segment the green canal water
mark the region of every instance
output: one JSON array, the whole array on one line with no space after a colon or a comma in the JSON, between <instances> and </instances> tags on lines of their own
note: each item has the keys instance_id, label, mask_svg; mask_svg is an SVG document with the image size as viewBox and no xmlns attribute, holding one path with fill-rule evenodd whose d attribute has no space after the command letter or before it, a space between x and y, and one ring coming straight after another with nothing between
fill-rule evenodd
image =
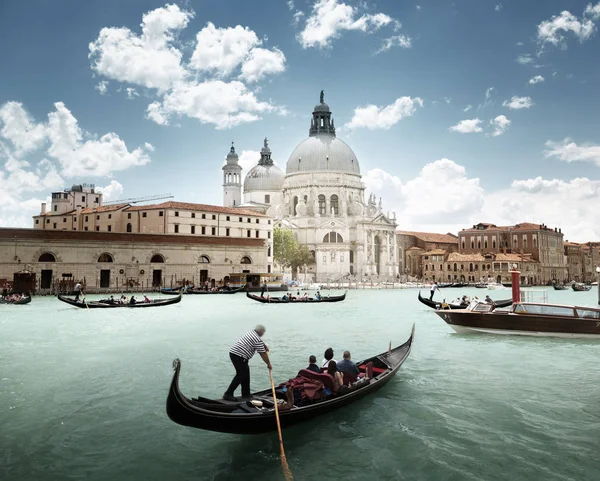
<instances>
[{"instance_id":1,"label":"green canal water","mask_svg":"<svg viewBox=\"0 0 600 481\"><path fill-rule=\"evenodd\" d=\"M175 425L166 416L165 403L175 357L182 359L181 390L188 395L221 396L234 372L227 355L230 344L258 322L265 324L276 380L285 380L304 367L310 353L321 359L325 348L332 345L338 357L347 348L356 360L386 350L390 339L395 346L407 340L413 323L417 323L414 350L394 380L378 393L342 410L283 431L288 461L296 481L329 479L360 480L600 480L600 343L590 341L455 334L431 311L417 302L417 290L350 291L345 303L326 305L261 305L241 296L186 296L180 305L154 309L98 311L74 309L52 298L36 298L29 306L0 306L0 480L283 480L276 434L243 437L202 431ZM586 293L549 291L549 301L596 306L596 289ZM268 387L268 371L257 355L251 362L253 390ZM468 292L481 296L484 291L446 289L442 294L449 297ZM510 291L490 291L495 299L510 297Z\"/></svg>"}]
</instances>

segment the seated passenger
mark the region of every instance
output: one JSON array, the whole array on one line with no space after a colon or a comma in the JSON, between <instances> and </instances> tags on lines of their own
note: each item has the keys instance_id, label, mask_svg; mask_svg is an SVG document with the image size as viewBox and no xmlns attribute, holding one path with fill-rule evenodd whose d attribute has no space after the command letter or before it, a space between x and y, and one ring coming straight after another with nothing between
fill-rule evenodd
<instances>
[{"instance_id":1,"label":"seated passenger","mask_svg":"<svg viewBox=\"0 0 600 481\"><path fill-rule=\"evenodd\" d=\"M136 301L134 296L132 294L130 301L129 299L129 304L131 305L136 304Z\"/></svg>"},{"instance_id":2,"label":"seated passenger","mask_svg":"<svg viewBox=\"0 0 600 481\"><path fill-rule=\"evenodd\" d=\"M288 296L285 294L284 294L281 299L283 301L288 301Z\"/></svg>"},{"instance_id":3,"label":"seated passenger","mask_svg":"<svg viewBox=\"0 0 600 481\"><path fill-rule=\"evenodd\" d=\"M321 295L319 291L317 291L315 295L315 299L317 300L321 300Z\"/></svg>"},{"instance_id":4,"label":"seated passenger","mask_svg":"<svg viewBox=\"0 0 600 481\"><path fill-rule=\"evenodd\" d=\"M334 394L335 394L343 384L343 375L338 369L338 364L333 360L329 362L326 373L331 375L334 380L334 389L335 387Z\"/></svg>"},{"instance_id":5,"label":"seated passenger","mask_svg":"<svg viewBox=\"0 0 600 481\"><path fill-rule=\"evenodd\" d=\"M327 368L329 364L330 361L336 361L333 359L334 353L334 352L332 348L327 348L324 354L324 358L322 364L322 368Z\"/></svg>"},{"instance_id":6,"label":"seated passenger","mask_svg":"<svg viewBox=\"0 0 600 481\"><path fill-rule=\"evenodd\" d=\"M316 363L316 356L312 355L309 358L309 364L307 368L305 369L312 371L316 373L321 373L321 369L319 367Z\"/></svg>"},{"instance_id":7,"label":"seated passenger","mask_svg":"<svg viewBox=\"0 0 600 481\"><path fill-rule=\"evenodd\" d=\"M146 296L148 295L144 295L144 302L147 303L151 303L151 300Z\"/></svg>"},{"instance_id":8,"label":"seated passenger","mask_svg":"<svg viewBox=\"0 0 600 481\"><path fill-rule=\"evenodd\" d=\"M359 370L355 363L351 361L351 355L349 351L345 351L343 355L343 360L337 364L337 369L342 373L347 373L358 377L359 373Z\"/></svg>"}]
</instances>

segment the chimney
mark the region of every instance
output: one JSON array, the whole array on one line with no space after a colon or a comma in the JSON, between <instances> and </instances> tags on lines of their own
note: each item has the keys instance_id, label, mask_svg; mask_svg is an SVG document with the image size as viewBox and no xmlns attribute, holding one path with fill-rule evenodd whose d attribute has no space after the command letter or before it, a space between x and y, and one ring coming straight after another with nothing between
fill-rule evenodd
<instances>
[{"instance_id":1,"label":"chimney","mask_svg":"<svg viewBox=\"0 0 600 481\"><path fill-rule=\"evenodd\" d=\"M47 214L46 213L46 203L44 202L45 203L41 203L41 215Z\"/></svg>"}]
</instances>

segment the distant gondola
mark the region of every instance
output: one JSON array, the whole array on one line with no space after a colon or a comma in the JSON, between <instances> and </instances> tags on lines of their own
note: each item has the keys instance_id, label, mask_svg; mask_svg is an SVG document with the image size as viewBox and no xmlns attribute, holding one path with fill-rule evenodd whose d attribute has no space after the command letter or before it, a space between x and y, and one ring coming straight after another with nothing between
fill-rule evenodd
<instances>
[{"instance_id":1,"label":"distant gondola","mask_svg":"<svg viewBox=\"0 0 600 481\"><path fill-rule=\"evenodd\" d=\"M559 291L562 290L568 290L569 288L569 286L565 285L553 284L554 291L555 290Z\"/></svg>"},{"instance_id":2,"label":"distant gondola","mask_svg":"<svg viewBox=\"0 0 600 481\"><path fill-rule=\"evenodd\" d=\"M182 292L182 294L198 294L202 295L221 294L234 294L239 292L243 290L245 286L241 286L241 287L233 289L220 289L215 291L205 290L197 288L187 288L189 289L175 288L169 289L167 288L161 289L161 293L171 295L176 295Z\"/></svg>"},{"instance_id":3,"label":"distant gondola","mask_svg":"<svg viewBox=\"0 0 600 481\"><path fill-rule=\"evenodd\" d=\"M123 304L116 302L114 304L104 301L88 301L80 300L78 301L74 299L59 295L58 298L59 300L75 307L86 309L93 309L100 308L104 309L121 308L140 308L159 307L179 303L181 300L181 294L174 298L162 299L156 299L149 302L139 301L134 304L127 303Z\"/></svg>"},{"instance_id":4,"label":"distant gondola","mask_svg":"<svg viewBox=\"0 0 600 481\"><path fill-rule=\"evenodd\" d=\"M580 292L587 291L591 290L592 286L590 284L590 286L579 283L573 283L571 287L572 287L573 291Z\"/></svg>"},{"instance_id":5,"label":"distant gondola","mask_svg":"<svg viewBox=\"0 0 600 481\"><path fill-rule=\"evenodd\" d=\"M424 304L431 308L436 309L442 309L442 303L440 302L430 300L421 296L419 291L418 297L419 301ZM505 299L507 300L494 301L494 306L498 308L509 307L512 303L512 299ZM449 303L445 303L448 307L444 309L465 309L470 304L466 303L463 303L459 305Z\"/></svg>"},{"instance_id":6,"label":"distant gondola","mask_svg":"<svg viewBox=\"0 0 600 481\"><path fill-rule=\"evenodd\" d=\"M265 303L276 304L280 303L287 304L298 304L332 302L339 302L344 301L346 296L346 291L343 295L337 296L322 296L319 300L313 297L303 298L301 297L295 300L284 300L279 297L262 297L258 295L254 295L247 292L246 294L248 298L258 302Z\"/></svg>"},{"instance_id":7,"label":"distant gondola","mask_svg":"<svg viewBox=\"0 0 600 481\"><path fill-rule=\"evenodd\" d=\"M172 421L181 425L201 429L234 434L258 434L273 431L277 429L271 389L253 393L250 399L242 402L233 402L203 398L189 399L180 392L179 381L181 362L177 358L173 363L174 372L166 404L167 414ZM343 394L331 395L322 400L305 405L295 406L288 410L279 410L280 426L285 427L314 419L318 416L345 406L363 397L376 391L392 379L409 354L412 346L414 335L414 324L411 335L404 344L381 354L357 363L360 370L366 370L368 364L372 363L372 378L349 389ZM303 369L299 374L309 376L314 379L321 380L326 386L329 382L333 387L333 381L328 374L318 374ZM282 393L278 392L278 398L286 396ZM255 407L259 403L262 407Z\"/></svg>"},{"instance_id":8,"label":"distant gondola","mask_svg":"<svg viewBox=\"0 0 600 481\"><path fill-rule=\"evenodd\" d=\"M18 301L7 301L3 299L0 300L0 303L3 304L18 305L22 305L29 304L32 300L31 296L27 296Z\"/></svg>"}]
</instances>

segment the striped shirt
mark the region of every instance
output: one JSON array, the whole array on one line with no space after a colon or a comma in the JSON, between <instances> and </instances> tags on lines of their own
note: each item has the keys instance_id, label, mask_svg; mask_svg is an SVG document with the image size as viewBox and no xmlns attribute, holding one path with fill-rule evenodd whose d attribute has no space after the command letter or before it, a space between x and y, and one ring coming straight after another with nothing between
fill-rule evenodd
<instances>
[{"instance_id":1,"label":"striped shirt","mask_svg":"<svg viewBox=\"0 0 600 481\"><path fill-rule=\"evenodd\" d=\"M251 330L239 339L230 349L230 353L241 357L247 360L250 360L256 352L262 353L266 352L265 346L260 336L259 337L255 330Z\"/></svg>"}]
</instances>

